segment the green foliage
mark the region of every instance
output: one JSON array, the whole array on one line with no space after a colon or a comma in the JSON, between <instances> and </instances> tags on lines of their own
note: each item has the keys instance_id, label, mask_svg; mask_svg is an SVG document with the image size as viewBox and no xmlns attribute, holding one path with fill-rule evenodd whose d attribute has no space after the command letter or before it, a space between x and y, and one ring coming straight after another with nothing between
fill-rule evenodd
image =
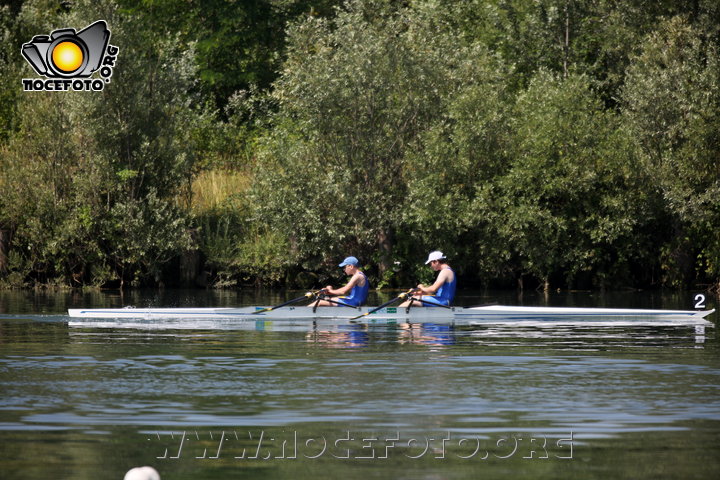
<instances>
[{"instance_id":1,"label":"green foliage","mask_svg":"<svg viewBox=\"0 0 720 480\"><path fill-rule=\"evenodd\" d=\"M247 281L252 280L259 283L279 284L288 270L292 268L287 256L288 246L286 237L278 232L256 225L249 228L239 248L240 252L237 259L236 267L242 274L242 280Z\"/></svg>"},{"instance_id":2,"label":"green foliage","mask_svg":"<svg viewBox=\"0 0 720 480\"><path fill-rule=\"evenodd\" d=\"M461 265L476 263L475 244L489 242L480 223L472 214L478 186L492 181L507 165L508 118L510 97L503 79L511 70L482 46L476 45L457 50L459 69L451 65L444 74L457 83L434 124L421 135L419 148L408 155L405 171L408 184L408 194L403 213L404 228L407 241L404 259L411 263L416 260L418 245L427 250L441 248L450 256L462 260ZM416 277L427 273L427 267L415 272Z\"/></svg>"},{"instance_id":3,"label":"green foliage","mask_svg":"<svg viewBox=\"0 0 720 480\"><path fill-rule=\"evenodd\" d=\"M28 286L27 279L32 271L32 265L22 256L20 252L16 250L11 250L8 256L8 263L7 270L4 276L0 278L0 288L20 288Z\"/></svg>"},{"instance_id":4,"label":"green foliage","mask_svg":"<svg viewBox=\"0 0 720 480\"><path fill-rule=\"evenodd\" d=\"M720 55L720 5L717 1L475 0L392 2L381 0L258 0L247 1L131 0L73 1L28 0L0 6L0 223L3 285L116 285L166 282L175 259L201 256L214 285L322 283L344 255L354 254L364 262L375 286L406 286L431 280L433 273L421 262L430 249L443 249L463 281L504 285L525 281L542 285L593 286L719 284L720 276ZM22 43L60 27L81 28L98 19L106 19L121 53L111 81L102 92L22 92L19 79L33 74L18 52Z\"/></svg>"},{"instance_id":5,"label":"green foliage","mask_svg":"<svg viewBox=\"0 0 720 480\"><path fill-rule=\"evenodd\" d=\"M487 222L497 245L488 250L486 257L501 261L486 266L497 272L510 267L518 277L529 274L545 282L556 272L564 272L569 285L578 274L591 271L601 276L620 276L634 258L624 258L627 247L640 241L636 233L648 219L644 194L645 181L630 141L613 113L603 111L602 104L589 87L587 77L570 75L565 81L541 70L524 94L518 97L513 116L508 172L479 188L475 206L477 216Z\"/></svg>"},{"instance_id":6,"label":"green foliage","mask_svg":"<svg viewBox=\"0 0 720 480\"><path fill-rule=\"evenodd\" d=\"M457 26L460 38L466 41L479 41L515 67L513 75L506 80L509 84L524 88L540 68L566 75L570 73L587 74L605 103L611 107L616 105L618 91L622 86L631 57L640 52L643 38L656 29L660 20L683 15L717 41L720 22L720 4L714 0L700 0L689 2L674 0L661 0L650 2L642 0L606 1L588 0L448 0L445 8L436 10L436 15Z\"/></svg>"},{"instance_id":7,"label":"green foliage","mask_svg":"<svg viewBox=\"0 0 720 480\"><path fill-rule=\"evenodd\" d=\"M239 254L239 244L241 240L235 230L237 226L231 222L230 217L221 215L214 216L205 216L199 220L202 230L202 241L200 247L206 258L206 268L212 272L215 278L213 282L217 287L235 286L234 271L234 263Z\"/></svg>"},{"instance_id":8,"label":"green foliage","mask_svg":"<svg viewBox=\"0 0 720 480\"><path fill-rule=\"evenodd\" d=\"M113 32L113 42L124 46L130 54L122 56L111 82L101 94L82 92L39 92L23 95L18 105L19 131L2 150L2 168L5 191L0 220L13 231L13 247L21 251L33 267L35 281L45 282L57 277L66 284L100 283L115 278L122 282L127 279L136 283L145 278L160 280L160 267L178 252L190 248L186 213L175 206L175 198L189 176L194 156L187 136L198 113L191 112L192 100L187 93L194 77L186 53L181 54L170 40L157 44L145 35L142 22L126 18L115 18L105 2L78 2L77 8L57 17L57 23L81 28L101 16L107 20ZM31 4L24 12L32 11Z\"/></svg>"},{"instance_id":9,"label":"green foliage","mask_svg":"<svg viewBox=\"0 0 720 480\"><path fill-rule=\"evenodd\" d=\"M21 77L20 69L14 59L16 52L13 40L18 34L17 22L13 22L13 13L9 6L1 5L0 10L0 73L0 108L0 143L4 143L15 130L15 120L19 91L17 87Z\"/></svg>"},{"instance_id":10,"label":"green foliage","mask_svg":"<svg viewBox=\"0 0 720 480\"><path fill-rule=\"evenodd\" d=\"M645 40L642 54L634 59L623 94L627 124L633 131L641 148L646 167L651 173L663 197L663 208L669 218L671 231L664 247L662 260L668 283L679 285L689 281L697 275L717 278L720 273L717 227L720 223L720 115L720 62L717 43L709 42L706 33L690 25L681 18L673 18L661 24L657 31Z\"/></svg>"},{"instance_id":11,"label":"green foliage","mask_svg":"<svg viewBox=\"0 0 720 480\"><path fill-rule=\"evenodd\" d=\"M314 267L350 251L367 259L380 249L381 272L389 268L395 233L403 233L403 209L406 204L407 184L405 178L413 168L405 159L417 146L421 135L442 118L446 103L471 73L473 61L452 53L455 45L449 32L435 30L432 21L421 13L412 15L404 11L382 16L383 10L374 10L375 3L350 2L332 23L312 17L290 29L288 59L273 94L279 106L272 133L264 143L261 160L266 167L260 172L255 191L260 217L274 219L270 226L286 233L298 261L310 261L306 266Z\"/></svg>"},{"instance_id":12,"label":"green foliage","mask_svg":"<svg viewBox=\"0 0 720 480\"><path fill-rule=\"evenodd\" d=\"M200 2L185 0L119 0L121 11L147 22L147 27L160 36L178 37L182 43L196 43L195 64L197 68L199 86L217 108L222 108L236 91L249 89L253 85L257 85L263 90L267 89L275 78L283 57L285 24L302 14L329 15L333 6L341 3L336 0L207 0Z\"/></svg>"},{"instance_id":13,"label":"green foliage","mask_svg":"<svg viewBox=\"0 0 720 480\"><path fill-rule=\"evenodd\" d=\"M249 283L257 283L276 284L283 280L287 270L290 266L287 253L288 249L285 237L258 223L250 221L247 209L239 208L238 203L247 204L243 194L229 200L222 208L205 212L197 218L197 222L201 227L200 248L206 260L205 267L211 276L210 280L215 288L234 287Z\"/></svg>"}]
</instances>

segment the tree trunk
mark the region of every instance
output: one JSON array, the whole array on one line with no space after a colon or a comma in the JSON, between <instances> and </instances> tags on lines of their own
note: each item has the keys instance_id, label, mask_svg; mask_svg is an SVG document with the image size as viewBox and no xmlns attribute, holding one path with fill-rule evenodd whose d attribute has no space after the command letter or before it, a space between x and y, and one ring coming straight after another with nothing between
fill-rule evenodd
<instances>
[{"instance_id":1,"label":"tree trunk","mask_svg":"<svg viewBox=\"0 0 720 480\"><path fill-rule=\"evenodd\" d=\"M180 284L185 287L193 287L197 286L200 269L200 264L201 260L199 250L195 249L190 249L181 253L180 260ZM198 233L196 229L189 231L194 243L198 243Z\"/></svg>"},{"instance_id":2,"label":"tree trunk","mask_svg":"<svg viewBox=\"0 0 720 480\"><path fill-rule=\"evenodd\" d=\"M565 7L565 31L563 49L564 58L563 59L563 78L568 78L568 68L569 46L570 29L569 8L567 1Z\"/></svg>"},{"instance_id":3,"label":"tree trunk","mask_svg":"<svg viewBox=\"0 0 720 480\"><path fill-rule=\"evenodd\" d=\"M9 230L0 227L0 274L6 274L9 268L9 259L10 239L11 235Z\"/></svg>"},{"instance_id":4,"label":"tree trunk","mask_svg":"<svg viewBox=\"0 0 720 480\"><path fill-rule=\"evenodd\" d=\"M380 257L378 265L379 273L380 278L384 278L384 273L392 268L392 253L394 241L393 240L393 234L391 228L380 232L377 237L377 242L380 253Z\"/></svg>"}]
</instances>

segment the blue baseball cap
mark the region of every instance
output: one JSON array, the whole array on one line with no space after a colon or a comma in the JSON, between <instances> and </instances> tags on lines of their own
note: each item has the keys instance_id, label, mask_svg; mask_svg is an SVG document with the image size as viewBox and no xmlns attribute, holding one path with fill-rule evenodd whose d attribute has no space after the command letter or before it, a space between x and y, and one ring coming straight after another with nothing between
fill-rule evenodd
<instances>
[{"instance_id":1,"label":"blue baseball cap","mask_svg":"<svg viewBox=\"0 0 720 480\"><path fill-rule=\"evenodd\" d=\"M345 258L341 264L339 264L339 267L343 267L347 265L351 265L356 266L360 263L359 262L357 258L353 256L348 256L350 257Z\"/></svg>"}]
</instances>

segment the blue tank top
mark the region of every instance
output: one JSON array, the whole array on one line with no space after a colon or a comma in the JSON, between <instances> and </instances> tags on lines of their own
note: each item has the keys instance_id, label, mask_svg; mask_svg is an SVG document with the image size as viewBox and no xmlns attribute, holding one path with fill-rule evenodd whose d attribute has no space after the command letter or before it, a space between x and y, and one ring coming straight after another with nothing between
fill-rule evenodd
<instances>
[{"instance_id":1,"label":"blue tank top","mask_svg":"<svg viewBox=\"0 0 720 480\"><path fill-rule=\"evenodd\" d=\"M349 295L343 298L342 301L351 305L358 306L363 305L367 298L369 291L369 281L366 275L362 272L360 272L363 276L365 280L364 285L362 286L356 284L351 290Z\"/></svg>"},{"instance_id":2,"label":"blue tank top","mask_svg":"<svg viewBox=\"0 0 720 480\"><path fill-rule=\"evenodd\" d=\"M449 267L448 267L453 273L453 281L444 283L438 290L434 296L439 299L447 301L447 305L451 304L455 294L456 288L457 279L455 274L453 270Z\"/></svg>"}]
</instances>

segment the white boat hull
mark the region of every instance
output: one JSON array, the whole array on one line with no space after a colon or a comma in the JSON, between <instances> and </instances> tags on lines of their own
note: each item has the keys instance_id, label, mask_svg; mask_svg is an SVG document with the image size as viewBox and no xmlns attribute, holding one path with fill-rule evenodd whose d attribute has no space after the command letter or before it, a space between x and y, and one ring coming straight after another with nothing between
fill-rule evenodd
<instances>
[{"instance_id":1,"label":"white boat hull","mask_svg":"<svg viewBox=\"0 0 720 480\"><path fill-rule=\"evenodd\" d=\"M687 323L708 322L703 319L715 310L694 311L670 310L545 307L533 307L493 305L493 306L440 308L436 307L414 307L410 309L395 307L386 307L356 320L361 323L419 323L424 322L474 324L501 322L515 322L611 321L654 321ZM346 307L320 307L316 309L306 306L296 307L290 306L262 312L265 307L218 308L131 308L109 309L71 309L67 311L71 319L70 324L81 323L73 319L137 319L146 320L185 319L189 320L214 319L227 321L252 322L260 320L333 322L338 323L350 323L354 317L368 312L375 307L350 308Z\"/></svg>"},{"instance_id":2,"label":"white boat hull","mask_svg":"<svg viewBox=\"0 0 720 480\"><path fill-rule=\"evenodd\" d=\"M630 321L635 320L694 321L703 320L716 310L670 310L636 309L592 308L568 307L533 307L492 305L494 306L474 307L465 309L460 313L460 317L467 315L473 316L478 315L486 320L496 318L524 321L557 321L571 319L578 319L591 320L596 319L605 320L609 319Z\"/></svg>"},{"instance_id":3,"label":"white boat hull","mask_svg":"<svg viewBox=\"0 0 720 480\"><path fill-rule=\"evenodd\" d=\"M223 308L133 308L111 309L68 309L68 315L73 318L130 318L153 319L183 318L188 319L219 318L232 318L240 320L266 320L270 319L285 320L295 319L314 320L335 320L350 319L374 309L374 307L362 307L358 308L342 307L319 307L315 309L308 306L295 307L291 306L263 312L266 307L255 307ZM439 308L411 308L408 313L405 308L391 307L385 307L369 315L364 316L362 320L374 318L406 320L410 319L429 320L435 319L449 321L453 320L456 312L462 311L463 307L455 307L451 309Z\"/></svg>"}]
</instances>

